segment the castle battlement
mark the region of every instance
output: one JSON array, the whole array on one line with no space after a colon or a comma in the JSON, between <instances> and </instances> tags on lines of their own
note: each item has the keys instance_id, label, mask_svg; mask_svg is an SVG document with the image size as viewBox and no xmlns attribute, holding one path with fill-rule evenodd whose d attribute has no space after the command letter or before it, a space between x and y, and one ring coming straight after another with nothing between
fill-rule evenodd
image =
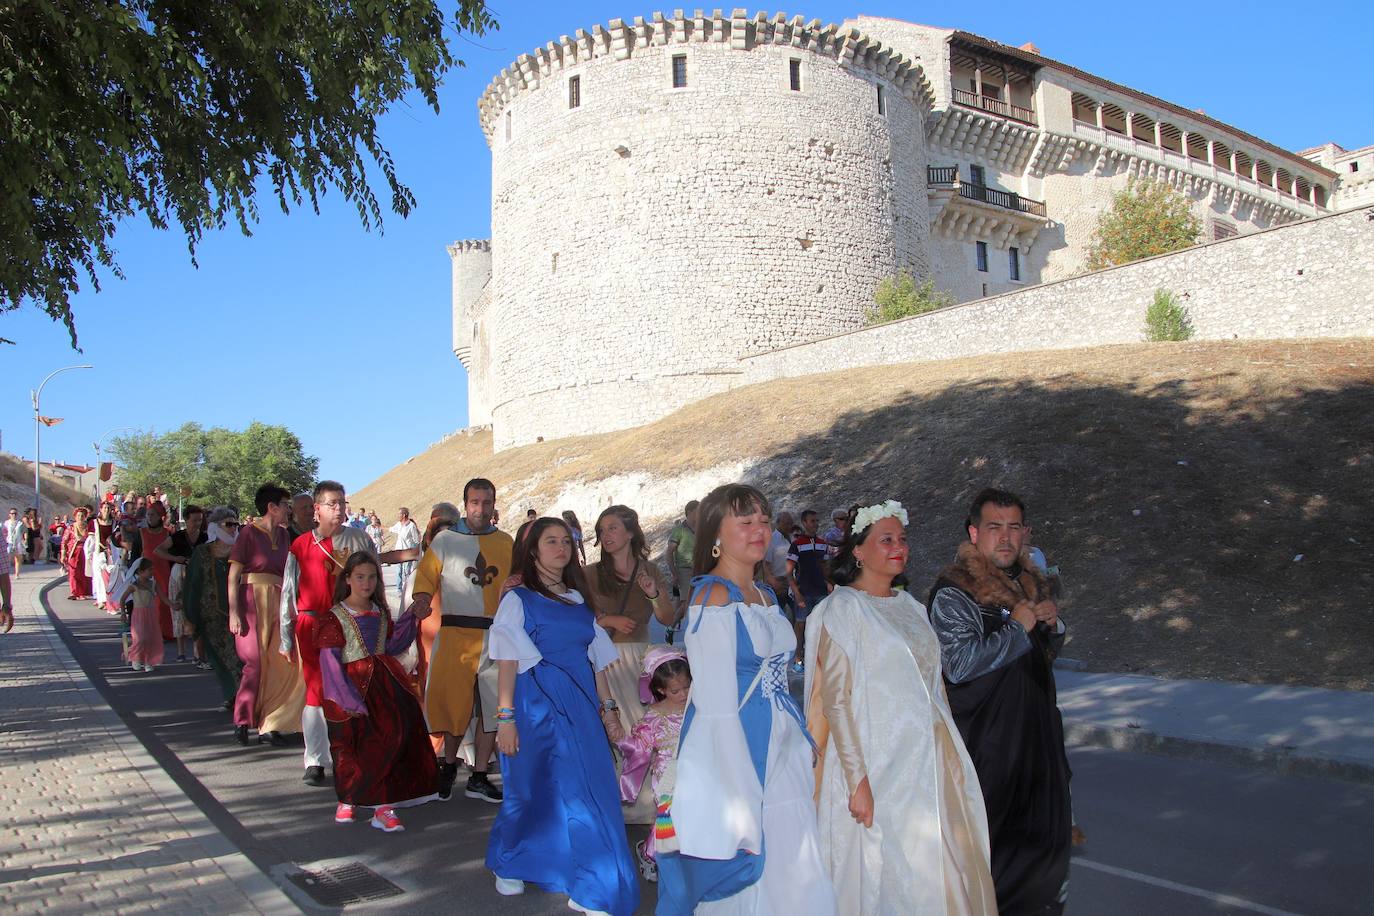
<instances>
[{"instance_id":1,"label":"castle battlement","mask_svg":"<svg viewBox=\"0 0 1374 916\"><path fill-rule=\"evenodd\" d=\"M604 27L598 24L589 32L583 29L521 56L496 76L478 101L479 119L490 146L493 140L500 115L521 92L532 90L565 69L595 58L611 56L618 61L631 59L638 50L693 43L720 44L745 52L760 46L784 46L831 58L851 69L867 71L891 84L914 103L928 111L934 101L933 89L917 62L859 30L796 15L789 19L781 11L770 18L763 10L750 16L746 9L735 9L728 17L718 8L708 15L697 9L692 17L677 9L671 17L657 11L649 18L635 17L631 23L615 18Z\"/></svg>"},{"instance_id":2,"label":"castle battlement","mask_svg":"<svg viewBox=\"0 0 1374 916\"><path fill-rule=\"evenodd\" d=\"M451 257L457 257L466 252L476 251L491 252L491 241L488 239L471 239L469 240L458 240L447 246L447 250Z\"/></svg>"}]
</instances>

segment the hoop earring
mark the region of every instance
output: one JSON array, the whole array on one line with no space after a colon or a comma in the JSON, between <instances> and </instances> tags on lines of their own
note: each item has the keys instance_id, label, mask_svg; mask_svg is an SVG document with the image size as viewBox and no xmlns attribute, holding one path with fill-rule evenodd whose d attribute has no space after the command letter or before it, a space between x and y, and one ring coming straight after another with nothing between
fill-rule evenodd
<instances>
[{"instance_id":1,"label":"hoop earring","mask_svg":"<svg viewBox=\"0 0 1374 916\"><path fill-rule=\"evenodd\" d=\"M720 545L720 541L717 539L711 550L711 556L714 558L719 558L721 554Z\"/></svg>"},{"instance_id":2,"label":"hoop earring","mask_svg":"<svg viewBox=\"0 0 1374 916\"><path fill-rule=\"evenodd\" d=\"M863 565L861 560L855 557L855 562L856 568L862 569Z\"/></svg>"}]
</instances>

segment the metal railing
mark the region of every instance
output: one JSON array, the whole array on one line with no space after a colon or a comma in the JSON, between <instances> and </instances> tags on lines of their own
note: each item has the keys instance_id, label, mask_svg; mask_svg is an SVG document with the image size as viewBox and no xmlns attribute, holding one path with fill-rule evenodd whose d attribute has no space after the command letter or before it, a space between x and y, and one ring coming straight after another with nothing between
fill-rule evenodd
<instances>
[{"instance_id":1,"label":"metal railing","mask_svg":"<svg viewBox=\"0 0 1374 916\"><path fill-rule=\"evenodd\" d=\"M1044 202L1024 198L1019 195L984 186L964 183L959 183L960 196L1041 217L1046 217L1046 208Z\"/></svg>"},{"instance_id":2,"label":"metal railing","mask_svg":"<svg viewBox=\"0 0 1374 916\"><path fill-rule=\"evenodd\" d=\"M953 185L958 181L958 166L928 166L928 186Z\"/></svg>"},{"instance_id":3,"label":"metal railing","mask_svg":"<svg viewBox=\"0 0 1374 916\"><path fill-rule=\"evenodd\" d=\"M927 187L956 187L961 197L1041 217L1046 217L1046 207L1044 202L1025 198L1017 194L962 181L959 176L958 166L927 166Z\"/></svg>"},{"instance_id":4,"label":"metal railing","mask_svg":"<svg viewBox=\"0 0 1374 916\"><path fill-rule=\"evenodd\" d=\"M952 91L953 99L956 103L969 107L975 108L1032 125L1037 125L1035 112L1031 109L1019 106L955 87Z\"/></svg>"}]
</instances>

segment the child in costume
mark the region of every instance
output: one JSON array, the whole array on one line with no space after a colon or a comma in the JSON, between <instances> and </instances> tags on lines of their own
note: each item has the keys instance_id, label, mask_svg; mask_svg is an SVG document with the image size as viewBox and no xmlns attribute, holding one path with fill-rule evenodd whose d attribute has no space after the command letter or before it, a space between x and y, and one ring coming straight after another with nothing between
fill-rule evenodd
<instances>
[{"instance_id":1,"label":"child in costume","mask_svg":"<svg viewBox=\"0 0 1374 916\"><path fill-rule=\"evenodd\" d=\"M681 729L691 685L691 672L684 651L672 646L654 646L646 652L639 686L641 702L649 706L644 716L624 739L615 743L624 758L620 782L622 802L633 803L640 793L645 776L649 773L658 816L647 838L636 843L634 849L643 878L655 882L659 879L654 850L659 843L671 843L675 838L668 811L675 779L675 762Z\"/></svg>"},{"instance_id":2,"label":"child in costume","mask_svg":"<svg viewBox=\"0 0 1374 916\"><path fill-rule=\"evenodd\" d=\"M130 630L131 642L128 655L133 671L151 672L164 660L164 650L157 599L166 597L161 594L154 577L153 564L146 558L141 558L134 568L132 581L128 585L128 596L132 598L132 610L130 616Z\"/></svg>"},{"instance_id":3,"label":"child in costume","mask_svg":"<svg viewBox=\"0 0 1374 916\"><path fill-rule=\"evenodd\" d=\"M356 806L375 808L370 825L387 833L405 829L393 809L421 804L436 798L438 772L420 704L411 679L396 657L404 654L415 640L418 619L407 610L393 625L381 584L381 567L372 555L359 551L349 556L335 586L336 605L318 621L315 638L319 651L324 714L328 723L337 798L336 823L352 823Z\"/></svg>"}]
</instances>

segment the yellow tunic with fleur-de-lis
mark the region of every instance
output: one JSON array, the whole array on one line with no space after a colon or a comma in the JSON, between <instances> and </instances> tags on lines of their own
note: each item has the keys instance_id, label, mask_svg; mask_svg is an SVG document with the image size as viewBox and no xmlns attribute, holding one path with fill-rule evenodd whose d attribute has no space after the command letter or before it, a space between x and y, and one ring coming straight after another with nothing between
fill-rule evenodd
<instances>
[{"instance_id":1,"label":"yellow tunic with fleur-de-lis","mask_svg":"<svg viewBox=\"0 0 1374 916\"><path fill-rule=\"evenodd\" d=\"M458 616L493 618L499 604L502 585L510 573L514 543L509 534L496 530L478 535L448 529L436 535L416 568L414 594L438 595L444 622L432 646L424 694L425 714L430 732L463 735L473 714L474 689L479 670L488 663L485 650L486 630L463 626L452 620ZM495 696L484 697L483 711L487 720L495 716Z\"/></svg>"}]
</instances>

